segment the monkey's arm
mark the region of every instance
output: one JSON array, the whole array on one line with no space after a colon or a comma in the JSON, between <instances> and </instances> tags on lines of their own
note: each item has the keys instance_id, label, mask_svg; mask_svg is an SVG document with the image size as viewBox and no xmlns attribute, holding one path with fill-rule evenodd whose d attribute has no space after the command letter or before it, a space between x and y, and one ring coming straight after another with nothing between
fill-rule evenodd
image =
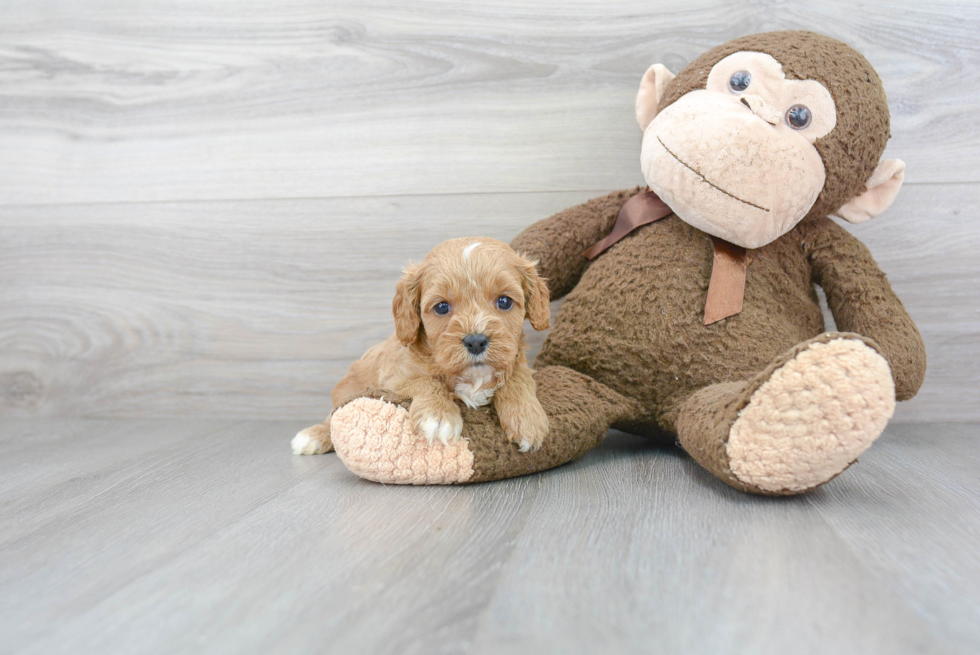
<instances>
[{"instance_id":1,"label":"monkey's arm","mask_svg":"<svg viewBox=\"0 0 980 655\"><path fill-rule=\"evenodd\" d=\"M563 297L573 289L590 263L582 253L610 232L622 205L642 189L637 189L618 191L602 197L592 199L583 204L569 208L534 224L522 231L510 244L516 251L538 262L537 267L538 273L547 280L551 301Z\"/></svg>"},{"instance_id":2,"label":"monkey's arm","mask_svg":"<svg viewBox=\"0 0 980 655\"><path fill-rule=\"evenodd\" d=\"M815 282L823 287L838 330L857 333L872 338L880 347L892 370L898 400L907 400L914 396L922 384L926 367L926 351L921 335L882 271L875 262L866 246L829 218L813 222L805 232L803 246L809 257Z\"/></svg>"}]
</instances>

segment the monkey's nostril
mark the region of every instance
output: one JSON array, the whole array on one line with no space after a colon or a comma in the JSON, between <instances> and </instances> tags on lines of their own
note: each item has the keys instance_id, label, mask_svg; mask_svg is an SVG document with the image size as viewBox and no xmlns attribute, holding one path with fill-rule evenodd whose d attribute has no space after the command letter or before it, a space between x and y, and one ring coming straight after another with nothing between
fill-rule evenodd
<instances>
[{"instance_id":1,"label":"monkey's nostril","mask_svg":"<svg viewBox=\"0 0 980 655\"><path fill-rule=\"evenodd\" d=\"M464 337L462 341L464 346L471 354L476 355L481 354L486 348L489 343L489 338L483 334L469 334Z\"/></svg>"},{"instance_id":2,"label":"monkey's nostril","mask_svg":"<svg viewBox=\"0 0 980 655\"><path fill-rule=\"evenodd\" d=\"M740 97L740 102L751 110L751 106L749 103L746 99L747 98L742 97L741 99Z\"/></svg>"}]
</instances>

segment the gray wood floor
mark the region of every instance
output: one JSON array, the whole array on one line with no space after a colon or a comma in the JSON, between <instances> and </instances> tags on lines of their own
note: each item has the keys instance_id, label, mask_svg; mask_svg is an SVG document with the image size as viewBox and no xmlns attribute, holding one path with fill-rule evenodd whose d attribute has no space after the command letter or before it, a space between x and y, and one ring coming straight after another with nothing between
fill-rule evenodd
<instances>
[{"instance_id":1,"label":"gray wood floor","mask_svg":"<svg viewBox=\"0 0 980 655\"><path fill-rule=\"evenodd\" d=\"M712 0L459 2L440 0L140 0L6 0L0 4L0 653L503 653L566 652L801 653L980 653L980 314L980 130L980 4L958 0L875 3ZM885 216L852 229L872 250L923 332L931 362L925 386L860 463L825 488L801 498L777 500L744 496L715 482L682 454L621 434L567 467L522 479L462 488L398 488L366 483L349 474L334 456L293 458L287 444L294 431L327 414L329 391L353 360L391 331L390 299L399 269L445 238L479 234L508 240L531 222L605 192L641 183L633 103L639 77L655 61L676 72L705 49L742 34L777 29L814 29L861 49L880 72L891 104L893 137L886 154L908 162L906 186Z\"/></svg>"},{"instance_id":2,"label":"gray wood floor","mask_svg":"<svg viewBox=\"0 0 980 655\"><path fill-rule=\"evenodd\" d=\"M614 432L602 447L570 465L536 476L478 486L409 488L366 483L347 472L334 455L300 458L289 454L288 439L300 423L212 420L4 419L0 433L0 653L511 653L556 652L813 653L980 653L980 441L976 424L893 425L860 462L824 488L800 498L773 499L745 496L717 483L677 450L652 448L640 439Z\"/></svg>"},{"instance_id":3,"label":"gray wood floor","mask_svg":"<svg viewBox=\"0 0 980 655\"><path fill-rule=\"evenodd\" d=\"M980 244L980 3L961 0L887 2L742 0L530 0L480 3L439 0L139 0L6 0L0 3L0 417L220 417L317 420L327 414L329 391L353 360L391 331L390 301L400 268L446 238L478 234L509 240L530 223L591 197L642 183L633 98L646 67L659 61L675 72L703 51L738 35L777 29L811 29L844 40L864 53L880 73L890 101L893 135L886 155L907 161L906 184L893 207L876 221L851 228L871 249L922 330L931 362L921 395L898 408L897 421L980 421L980 268L975 263Z\"/></svg>"}]
</instances>

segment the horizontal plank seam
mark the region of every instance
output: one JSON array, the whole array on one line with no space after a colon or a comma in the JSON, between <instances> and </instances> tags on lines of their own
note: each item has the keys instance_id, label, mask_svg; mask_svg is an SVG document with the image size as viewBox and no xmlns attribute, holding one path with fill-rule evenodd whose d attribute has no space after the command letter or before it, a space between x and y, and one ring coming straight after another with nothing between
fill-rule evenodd
<instances>
[{"instance_id":1,"label":"horizontal plank seam","mask_svg":"<svg viewBox=\"0 0 980 655\"><path fill-rule=\"evenodd\" d=\"M586 193L605 194L631 185L625 182L623 187L595 189L561 189L526 191L482 191L478 192L458 191L441 193L350 195L312 196L279 196L232 198L222 198L134 200L51 203L17 203L9 204L0 202L0 210L24 208L69 207L80 207L128 205L198 204L221 203L308 201L353 200L360 199L446 197L463 196L543 195L569 193ZM904 182L905 187L951 186L978 185L980 180L972 181L927 182Z\"/></svg>"}]
</instances>

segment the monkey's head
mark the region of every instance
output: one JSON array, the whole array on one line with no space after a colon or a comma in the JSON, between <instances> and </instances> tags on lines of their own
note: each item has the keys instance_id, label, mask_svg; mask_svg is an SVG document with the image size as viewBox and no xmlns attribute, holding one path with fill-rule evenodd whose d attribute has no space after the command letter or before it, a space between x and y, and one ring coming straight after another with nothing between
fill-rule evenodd
<instances>
[{"instance_id":1,"label":"monkey's head","mask_svg":"<svg viewBox=\"0 0 980 655\"><path fill-rule=\"evenodd\" d=\"M644 133L640 163L648 185L682 220L710 234L748 248L760 247L784 234L805 218L834 214L854 223L874 218L891 204L903 182L905 165L899 160L880 160L889 135L889 114L885 94L877 73L862 55L843 43L812 32L784 31L742 37L714 48L694 60L675 77L663 65L655 64L644 75L636 101L637 118Z\"/></svg>"}]
</instances>

